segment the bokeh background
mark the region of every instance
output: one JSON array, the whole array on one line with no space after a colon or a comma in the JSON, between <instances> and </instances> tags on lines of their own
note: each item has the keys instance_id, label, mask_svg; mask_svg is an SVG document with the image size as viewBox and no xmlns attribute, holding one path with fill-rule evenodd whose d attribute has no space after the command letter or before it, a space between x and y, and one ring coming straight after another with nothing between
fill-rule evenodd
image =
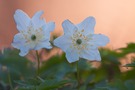
<instances>
[{"instance_id":1,"label":"bokeh background","mask_svg":"<svg viewBox=\"0 0 135 90\"><path fill-rule=\"evenodd\" d=\"M12 42L13 37L17 32L16 26L13 17L14 13L16 9L21 9L24 11L32 18L33 14L39 10L43 10L45 12L44 13L43 17L46 18L47 22L50 21L55 21L56 23L55 33L52 34L62 34L62 29L61 24L65 19L69 19L74 23L76 24L80 22L85 18L89 16L94 16L96 19L95 33L101 33L106 35L109 36L110 40L111 40L107 47L114 49L125 46L128 42L135 42L135 16L135 0L0 0L0 47L10 47L10 43Z\"/></svg>"},{"instance_id":2,"label":"bokeh background","mask_svg":"<svg viewBox=\"0 0 135 90\"><path fill-rule=\"evenodd\" d=\"M106 47L110 48L100 48L99 50L102 58L101 62L89 62L83 59L79 61L79 65L80 75L82 85L81 85L79 90L135 90L135 53L135 38L134 40L135 34L135 0L0 0L0 49L3 49L0 52L0 90L10 90L10 88L14 88L11 90L55 90L57 87L57 90L75 90L77 83L77 78L76 80L77 74L76 63L70 64L66 61L65 54L60 49L54 46L51 50L46 49L42 49L39 53L41 66L39 72L39 77L35 78L37 70L37 58L34 51L30 51L30 53L25 57L18 56L19 50L5 47L11 47L11 43L15 34L18 33L14 20L13 16L16 10L20 9L27 13L31 18L36 11L43 10L44 12L43 16L47 22L51 21L55 21L56 27L52 35L61 35L63 32L61 24L65 19L69 19L75 24L79 23L87 17L90 16L94 16L96 19L95 33L101 33L107 35L110 39L110 43Z\"/></svg>"}]
</instances>

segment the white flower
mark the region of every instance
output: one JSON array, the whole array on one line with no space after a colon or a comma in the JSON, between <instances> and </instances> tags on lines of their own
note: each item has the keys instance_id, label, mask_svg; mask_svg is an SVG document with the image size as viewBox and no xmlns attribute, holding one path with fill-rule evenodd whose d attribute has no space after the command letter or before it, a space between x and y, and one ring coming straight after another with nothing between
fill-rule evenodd
<instances>
[{"instance_id":1,"label":"white flower","mask_svg":"<svg viewBox=\"0 0 135 90\"><path fill-rule=\"evenodd\" d=\"M14 36L14 41L13 39L12 46L15 48L20 49L20 51L19 55L22 56L26 56L24 55L28 54L29 50L38 50L42 48L46 48L49 49L51 48L51 44L49 43L50 39L50 32L54 30L55 25L54 22L52 22L46 23L44 19L42 18L40 18L43 13L43 11L39 11L31 18L25 13L21 10L16 10L15 15L14 13L14 18L17 25L17 30L18 28L19 33Z\"/></svg>"},{"instance_id":2,"label":"white flower","mask_svg":"<svg viewBox=\"0 0 135 90\"><path fill-rule=\"evenodd\" d=\"M82 58L90 60L95 60L100 61L101 59L100 54L98 50L99 45L100 46L104 46L109 42L109 38L107 36L100 34L94 34L94 27L96 22L95 21L94 17L89 17L87 18L79 24L75 25L71 22L69 20L65 20L62 24L62 26L64 30L64 35L63 35L59 37L54 40L54 45L55 45L60 48L66 53L66 57L69 63L75 62L76 61L80 59L78 58Z\"/></svg>"}]
</instances>

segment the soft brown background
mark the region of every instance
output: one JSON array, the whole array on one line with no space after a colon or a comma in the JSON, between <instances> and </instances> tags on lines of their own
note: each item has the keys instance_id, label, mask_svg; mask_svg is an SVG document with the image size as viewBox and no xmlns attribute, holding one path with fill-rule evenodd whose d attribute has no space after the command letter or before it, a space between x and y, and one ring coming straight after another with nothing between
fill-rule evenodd
<instances>
[{"instance_id":1,"label":"soft brown background","mask_svg":"<svg viewBox=\"0 0 135 90\"><path fill-rule=\"evenodd\" d=\"M43 17L48 21L55 21L56 23L56 27L55 32L60 33L62 33L62 29L61 25L62 21L66 19L70 19L72 22L77 23L81 22L83 19L89 16L94 16L96 19L97 25L96 23L95 32L98 33L102 33L108 36L109 36L110 40L111 40L108 46L114 49L117 48L124 46L129 42L135 42L135 0L0 0L0 47L8 47L12 41L13 37L17 32L16 26L13 17L13 15L16 9L21 9L27 13L31 18L35 12L39 10L44 10L45 13L44 13Z\"/></svg>"}]
</instances>

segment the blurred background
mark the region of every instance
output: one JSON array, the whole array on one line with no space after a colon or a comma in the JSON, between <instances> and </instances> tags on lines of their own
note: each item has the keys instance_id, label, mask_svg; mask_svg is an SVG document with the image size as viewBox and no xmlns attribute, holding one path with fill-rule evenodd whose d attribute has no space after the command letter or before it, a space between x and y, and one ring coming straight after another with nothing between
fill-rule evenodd
<instances>
[{"instance_id":1,"label":"blurred background","mask_svg":"<svg viewBox=\"0 0 135 90\"><path fill-rule=\"evenodd\" d=\"M59 35L63 34L63 32L61 24L65 19L69 19L71 21L75 24L79 23L85 19L86 17L93 16L96 18L96 22L95 31L96 34L100 33L104 34L110 38L110 43L106 46L110 48L99 48L102 59L101 63L99 62L89 62L85 60L80 60L79 65L80 75L82 85L79 90L135 90L135 76L134 78L135 72L135 42L135 38L134 40L135 34L135 0L0 0L0 48L4 48L0 54L0 90L36 90L53 90L69 90L76 90L77 81L76 77L77 77L76 63L69 64L66 59L64 53L61 53L61 50L54 46L51 50L46 49L42 49L39 54L41 61L40 73L40 77L35 78L36 74L37 66L37 62L36 58L35 53L31 51L27 57L21 57L18 55L19 51L15 49L7 48L5 47L11 47L11 43L15 34L18 33L14 20L13 16L16 10L20 9L27 13L31 18L36 11L43 10L44 12L43 16L47 22L52 21L56 22L56 27L52 35Z\"/></svg>"},{"instance_id":2,"label":"blurred background","mask_svg":"<svg viewBox=\"0 0 135 90\"><path fill-rule=\"evenodd\" d=\"M14 21L13 16L15 12L16 9L21 9L24 11L31 17L33 16L35 12L41 10L45 11L43 16L46 20L47 22L51 21L55 21L56 22L56 26L55 31L53 34L62 34L62 29L61 24L65 19L69 19L74 23L76 24L80 22L84 19L89 16L94 16L96 19L95 33L101 33L106 35L109 36L110 40L111 40L109 44L107 45L112 49L114 49L125 46L128 42L135 42L134 36L135 32L135 0L0 0L0 47L9 47L12 41L14 35L18 32L16 28L16 25Z\"/></svg>"}]
</instances>

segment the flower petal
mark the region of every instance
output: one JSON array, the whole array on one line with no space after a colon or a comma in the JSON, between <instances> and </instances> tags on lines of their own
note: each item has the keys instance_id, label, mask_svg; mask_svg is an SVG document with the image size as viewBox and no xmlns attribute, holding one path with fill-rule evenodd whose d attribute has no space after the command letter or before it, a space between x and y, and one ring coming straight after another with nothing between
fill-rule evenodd
<instances>
[{"instance_id":1,"label":"flower petal","mask_svg":"<svg viewBox=\"0 0 135 90\"><path fill-rule=\"evenodd\" d=\"M53 31L55 27L55 23L53 22L48 22L50 23L45 23L47 24L43 26L43 28L45 31L46 32L47 31L52 32Z\"/></svg>"},{"instance_id":2,"label":"flower petal","mask_svg":"<svg viewBox=\"0 0 135 90\"><path fill-rule=\"evenodd\" d=\"M25 48L21 48L20 51L19 55L22 56L24 56L28 54L29 50Z\"/></svg>"},{"instance_id":3,"label":"flower petal","mask_svg":"<svg viewBox=\"0 0 135 90\"><path fill-rule=\"evenodd\" d=\"M29 52L29 48L28 45L26 47L25 42L26 44L25 39L21 33L19 33L15 35L14 38L14 39L11 45L15 48L20 49L20 53L19 54L20 56L24 56Z\"/></svg>"},{"instance_id":4,"label":"flower petal","mask_svg":"<svg viewBox=\"0 0 135 90\"><path fill-rule=\"evenodd\" d=\"M84 34L87 35L91 33L92 35L94 32L94 27L96 23L95 18L93 17L89 17L87 18L80 23L76 25L79 31L80 30L84 30Z\"/></svg>"},{"instance_id":5,"label":"flower petal","mask_svg":"<svg viewBox=\"0 0 135 90\"><path fill-rule=\"evenodd\" d=\"M41 42L37 45L36 46L34 49L35 50L39 50L43 48L51 49L52 47L49 41L47 42Z\"/></svg>"},{"instance_id":6,"label":"flower petal","mask_svg":"<svg viewBox=\"0 0 135 90\"><path fill-rule=\"evenodd\" d=\"M94 49L90 50L91 49L87 50L83 50L81 56L82 58L87 59L91 61L95 60L100 61L101 61L100 53L99 53L98 49Z\"/></svg>"},{"instance_id":7,"label":"flower petal","mask_svg":"<svg viewBox=\"0 0 135 90\"><path fill-rule=\"evenodd\" d=\"M25 42L25 40L22 34L20 33L19 33L15 35L14 38L13 43L11 45L15 48L20 49L20 48Z\"/></svg>"},{"instance_id":8,"label":"flower petal","mask_svg":"<svg viewBox=\"0 0 135 90\"><path fill-rule=\"evenodd\" d=\"M108 42L109 44L109 38L107 36L100 34L94 34L92 37L93 40L89 41L94 43L93 44L97 46L97 47L101 46L105 46Z\"/></svg>"},{"instance_id":9,"label":"flower petal","mask_svg":"<svg viewBox=\"0 0 135 90\"><path fill-rule=\"evenodd\" d=\"M79 60L79 56L76 51L77 50L72 49L68 49L67 51L66 49L66 57L69 63L71 63Z\"/></svg>"},{"instance_id":10,"label":"flower petal","mask_svg":"<svg viewBox=\"0 0 135 90\"><path fill-rule=\"evenodd\" d=\"M65 35L61 36L55 39L54 41L54 45L55 45L60 48L65 52L68 50L66 49L69 49L72 42L69 36L68 35Z\"/></svg>"},{"instance_id":11,"label":"flower petal","mask_svg":"<svg viewBox=\"0 0 135 90\"><path fill-rule=\"evenodd\" d=\"M50 41L50 32L54 30L55 26L55 23L54 22L50 22L48 23L42 27L42 32L44 35L44 37L42 41L46 40Z\"/></svg>"},{"instance_id":12,"label":"flower petal","mask_svg":"<svg viewBox=\"0 0 135 90\"><path fill-rule=\"evenodd\" d=\"M14 15L14 18L17 25L17 29L20 31L25 30L27 30L27 26L28 27L30 23L30 19L28 15L24 12L23 11L18 9L18 11L17 9Z\"/></svg>"},{"instance_id":13,"label":"flower petal","mask_svg":"<svg viewBox=\"0 0 135 90\"><path fill-rule=\"evenodd\" d=\"M62 26L64 30L64 34L71 34L69 35L73 34L74 31L78 29L77 28L73 23L68 20L64 20L66 21L63 21Z\"/></svg>"},{"instance_id":14,"label":"flower petal","mask_svg":"<svg viewBox=\"0 0 135 90\"><path fill-rule=\"evenodd\" d=\"M44 24L45 26L45 22L43 18L41 20L41 15L45 12L41 11L37 11L39 12L36 12L32 18L32 23L34 28L37 29L43 26Z\"/></svg>"}]
</instances>

